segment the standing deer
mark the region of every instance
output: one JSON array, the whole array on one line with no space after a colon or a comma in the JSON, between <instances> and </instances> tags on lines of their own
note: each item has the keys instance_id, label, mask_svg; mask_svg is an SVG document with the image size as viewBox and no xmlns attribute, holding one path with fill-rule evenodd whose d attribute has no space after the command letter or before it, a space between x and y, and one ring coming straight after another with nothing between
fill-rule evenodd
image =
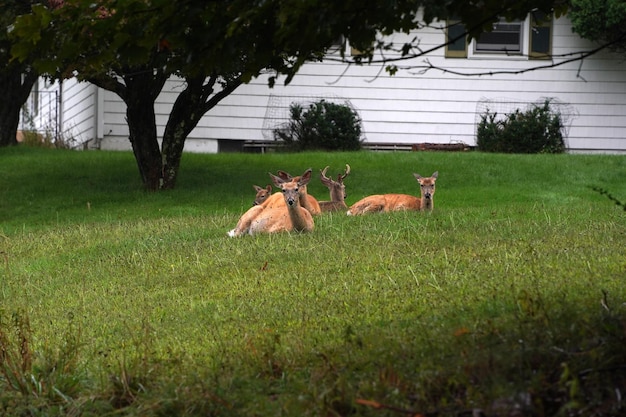
<instances>
[{"instance_id":1,"label":"standing deer","mask_svg":"<svg viewBox=\"0 0 626 417\"><path fill-rule=\"evenodd\" d=\"M283 200L285 204L281 206L270 207L267 199L265 204L254 206L247 211L240 219L235 229L228 232L228 236L235 237L246 234L253 235L259 233L273 233L287 231L309 232L314 229L314 222L311 213L301 206L301 198L300 189L306 186L310 180L312 171L309 168L302 176L287 180L273 174L269 174L274 184L281 189Z\"/></svg>"},{"instance_id":2,"label":"standing deer","mask_svg":"<svg viewBox=\"0 0 626 417\"><path fill-rule=\"evenodd\" d=\"M359 215L374 212L383 212L409 210L415 211L424 210L433 210L433 198L435 191L435 183L439 173L436 171L429 177L423 177L418 174L413 174L419 183L421 191L421 198L410 195L402 194L394 194L372 195L364 198L352 205L347 212L348 215Z\"/></svg>"},{"instance_id":3,"label":"standing deer","mask_svg":"<svg viewBox=\"0 0 626 417\"><path fill-rule=\"evenodd\" d=\"M345 189L345 185L342 181L350 174L350 166L346 163L346 169L343 174L338 174L337 181L327 177L326 173L329 167L327 166L321 171L320 176L321 182L329 189L331 201L320 201L319 204L322 212L333 212L345 209L347 209L347 205L345 203L346 194Z\"/></svg>"},{"instance_id":4,"label":"standing deer","mask_svg":"<svg viewBox=\"0 0 626 417\"><path fill-rule=\"evenodd\" d=\"M264 188L257 185L253 185L254 190L255 188L256 194L255 198L253 202L253 206L260 205L264 203L272 194L272 186L273 185L269 184Z\"/></svg>"}]
</instances>

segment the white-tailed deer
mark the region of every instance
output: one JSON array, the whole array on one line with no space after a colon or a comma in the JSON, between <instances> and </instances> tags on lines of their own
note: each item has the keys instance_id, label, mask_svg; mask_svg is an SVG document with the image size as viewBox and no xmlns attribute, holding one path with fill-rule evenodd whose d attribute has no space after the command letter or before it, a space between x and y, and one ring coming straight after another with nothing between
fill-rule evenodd
<instances>
[{"instance_id":1,"label":"white-tailed deer","mask_svg":"<svg viewBox=\"0 0 626 417\"><path fill-rule=\"evenodd\" d=\"M254 190L255 188L256 194L255 198L253 202L253 206L260 205L264 203L272 194L272 186L273 185L269 184L264 188L257 185L253 185Z\"/></svg>"},{"instance_id":2,"label":"white-tailed deer","mask_svg":"<svg viewBox=\"0 0 626 417\"><path fill-rule=\"evenodd\" d=\"M306 185L304 187L300 187L300 205L310 211L312 215L317 215L321 213L321 209L316 198L309 194ZM273 193L262 204L267 208L285 207L285 202L280 193ZM285 181L299 181L300 176L293 177L292 175L284 171L280 170L277 173L279 177Z\"/></svg>"},{"instance_id":3,"label":"white-tailed deer","mask_svg":"<svg viewBox=\"0 0 626 417\"><path fill-rule=\"evenodd\" d=\"M345 189L345 185L342 181L350 174L350 166L346 163L346 169L343 174L338 174L337 181L327 177L326 173L329 167L327 166L321 171L320 176L321 182L329 189L330 195L330 201L319 201L320 208L322 212L332 212L347 209L347 205L345 203L346 194Z\"/></svg>"},{"instance_id":4,"label":"white-tailed deer","mask_svg":"<svg viewBox=\"0 0 626 417\"><path fill-rule=\"evenodd\" d=\"M301 206L308 210L313 215L317 215L321 213L321 209L318 200L308 193L306 185L299 188ZM271 196L267 201L266 206L271 208L285 205L284 199L281 199L279 194L276 196ZM284 181L294 181L298 182L301 178L301 176L294 177L285 171L279 170L276 174Z\"/></svg>"},{"instance_id":5,"label":"white-tailed deer","mask_svg":"<svg viewBox=\"0 0 626 417\"><path fill-rule=\"evenodd\" d=\"M433 210L433 198L435 191L435 183L439 173L436 171L429 177L423 177L418 174L413 174L419 183L421 191L421 198L410 195L402 194L394 194L372 195L364 198L353 204L346 213L349 215L359 215L374 212L383 212L409 210L417 211L422 210Z\"/></svg>"},{"instance_id":6,"label":"white-tailed deer","mask_svg":"<svg viewBox=\"0 0 626 417\"><path fill-rule=\"evenodd\" d=\"M287 180L273 174L269 174L274 184L281 189L284 205L270 208L268 204L263 204L252 207L241 217L235 229L228 232L229 236L234 237L246 234L253 235L259 233L273 233L287 231L309 232L314 229L314 222L311 213L300 205L301 198L300 191L301 187L306 187L311 177L311 169L308 169L302 176Z\"/></svg>"}]
</instances>

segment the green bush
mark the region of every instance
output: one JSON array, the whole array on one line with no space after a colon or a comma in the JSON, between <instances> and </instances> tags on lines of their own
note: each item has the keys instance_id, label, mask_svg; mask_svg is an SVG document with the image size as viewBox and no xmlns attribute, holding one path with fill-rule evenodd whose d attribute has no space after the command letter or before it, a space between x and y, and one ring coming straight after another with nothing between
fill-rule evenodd
<instances>
[{"instance_id":1,"label":"green bush","mask_svg":"<svg viewBox=\"0 0 626 417\"><path fill-rule=\"evenodd\" d=\"M552 110L550 106L550 101L546 100L542 105L534 105L525 112L518 110L509 114L503 119L499 119L497 113L492 113L488 110L482 115L477 131L477 146L479 150L489 152L514 153L563 153L566 149L562 132L564 128L561 114Z\"/></svg>"},{"instance_id":2,"label":"green bush","mask_svg":"<svg viewBox=\"0 0 626 417\"><path fill-rule=\"evenodd\" d=\"M285 143L286 148L294 151L315 150L346 151L361 149L361 135L362 131L361 120L357 113L347 105L337 104L321 100L311 104L305 109L300 103L292 103L290 107L290 121L283 127L274 130L274 139Z\"/></svg>"}]
</instances>

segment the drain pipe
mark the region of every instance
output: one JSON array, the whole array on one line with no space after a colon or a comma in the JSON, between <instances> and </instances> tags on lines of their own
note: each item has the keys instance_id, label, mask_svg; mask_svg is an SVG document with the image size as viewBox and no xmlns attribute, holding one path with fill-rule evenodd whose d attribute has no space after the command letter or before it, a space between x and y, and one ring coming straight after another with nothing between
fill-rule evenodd
<instances>
[{"instance_id":1,"label":"drain pipe","mask_svg":"<svg viewBox=\"0 0 626 417\"><path fill-rule=\"evenodd\" d=\"M101 149L101 143L103 139L104 121L103 113L104 109L104 100L101 88L92 83L94 90L94 129L95 137L93 138L94 142L93 148L99 150Z\"/></svg>"},{"instance_id":2,"label":"drain pipe","mask_svg":"<svg viewBox=\"0 0 626 417\"><path fill-rule=\"evenodd\" d=\"M57 94L57 130L56 134L58 139L62 139L63 131L64 131L63 127L64 119L63 114L64 116L63 105L63 82L62 78L59 82L59 88Z\"/></svg>"}]
</instances>

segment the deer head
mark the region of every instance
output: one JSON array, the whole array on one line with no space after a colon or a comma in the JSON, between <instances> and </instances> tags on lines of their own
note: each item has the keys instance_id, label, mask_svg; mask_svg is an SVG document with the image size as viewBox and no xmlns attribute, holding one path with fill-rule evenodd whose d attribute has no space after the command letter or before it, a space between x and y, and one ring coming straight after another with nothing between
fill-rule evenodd
<instances>
[{"instance_id":1,"label":"deer head","mask_svg":"<svg viewBox=\"0 0 626 417\"><path fill-rule=\"evenodd\" d=\"M330 190L331 201L344 201L347 196L345 190L345 186L342 181L349 175L350 171L350 166L346 163L346 168L343 174L338 174L336 182L331 178L327 177L326 173L329 167L330 166L326 166L322 171L321 169L320 178L321 182Z\"/></svg>"},{"instance_id":2,"label":"deer head","mask_svg":"<svg viewBox=\"0 0 626 417\"><path fill-rule=\"evenodd\" d=\"M290 181L294 181L296 182L300 180L301 176L295 176L295 177L288 173L284 171L280 170L277 171L277 176L282 180L286 182ZM303 187L305 188L301 190L301 194L306 194L307 190L306 186Z\"/></svg>"},{"instance_id":3,"label":"deer head","mask_svg":"<svg viewBox=\"0 0 626 417\"><path fill-rule=\"evenodd\" d=\"M299 186L300 202L301 206L308 210L310 213L315 215L320 213L321 209L319 203L315 197L309 194L308 193L307 186L306 184L310 181L307 181ZM277 171L278 177L285 181L292 181L299 182L304 175L309 171L309 178L311 169L309 168L305 173L300 176L293 176L286 172L281 170Z\"/></svg>"},{"instance_id":4,"label":"deer head","mask_svg":"<svg viewBox=\"0 0 626 417\"><path fill-rule=\"evenodd\" d=\"M293 177L283 171L278 171L278 176L271 173L269 174L273 182L282 192L288 207L298 206L300 202L301 187L306 187L310 180L312 170L309 168L302 176Z\"/></svg>"},{"instance_id":5,"label":"deer head","mask_svg":"<svg viewBox=\"0 0 626 417\"><path fill-rule=\"evenodd\" d=\"M269 183L265 188L256 185L252 185L256 192L256 195L252 205L255 206L255 205L259 205L266 201L270 196L272 193L272 187Z\"/></svg>"},{"instance_id":6,"label":"deer head","mask_svg":"<svg viewBox=\"0 0 626 417\"><path fill-rule=\"evenodd\" d=\"M413 174L416 179L420 185L422 200L422 209L432 209L433 203L433 196L435 192L435 183L438 176L438 171L436 171L429 177L423 177L416 173Z\"/></svg>"}]
</instances>

